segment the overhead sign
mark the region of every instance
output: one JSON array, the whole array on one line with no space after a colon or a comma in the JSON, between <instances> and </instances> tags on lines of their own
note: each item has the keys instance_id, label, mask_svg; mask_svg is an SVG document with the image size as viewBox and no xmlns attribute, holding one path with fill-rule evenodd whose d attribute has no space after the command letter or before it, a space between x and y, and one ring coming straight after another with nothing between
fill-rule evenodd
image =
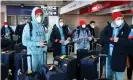
<instances>
[{"instance_id":1,"label":"overhead sign","mask_svg":"<svg viewBox=\"0 0 133 80\"><path fill-rule=\"evenodd\" d=\"M111 4L111 2L101 2L101 3L93 5L90 9L90 12L94 12L98 11L102 9L104 9L110 6Z\"/></svg>"},{"instance_id":2,"label":"overhead sign","mask_svg":"<svg viewBox=\"0 0 133 80\"><path fill-rule=\"evenodd\" d=\"M47 16L58 16L58 7L49 6L45 7L46 6L41 6L41 7L44 11L44 15Z\"/></svg>"},{"instance_id":3,"label":"overhead sign","mask_svg":"<svg viewBox=\"0 0 133 80\"><path fill-rule=\"evenodd\" d=\"M97 13L97 14L102 15L100 14L105 14L119 11L132 10L133 8L133 2L129 3L131 4L126 4L118 6L113 7L108 9L105 9Z\"/></svg>"},{"instance_id":4,"label":"overhead sign","mask_svg":"<svg viewBox=\"0 0 133 80\"><path fill-rule=\"evenodd\" d=\"M90 0L86 1L76 1L72 2L65 6L60 9L60 14L62 14L75 10L88 5L93 3L97 1L98 0Z\"/></svg>"}]
</instances>

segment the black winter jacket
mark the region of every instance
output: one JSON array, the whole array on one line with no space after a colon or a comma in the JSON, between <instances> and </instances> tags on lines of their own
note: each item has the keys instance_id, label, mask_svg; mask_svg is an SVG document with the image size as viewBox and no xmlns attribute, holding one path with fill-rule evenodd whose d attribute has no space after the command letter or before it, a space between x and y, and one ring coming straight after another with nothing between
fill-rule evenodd
<instances>
[{"instance_id":1,"label":"black winter jacket","mask_svg":"<svg viewBox=\"0 0 133 80\"><path fill-rule=\"evenodd\" d=\"M60 39L61 41L61 37L58 27L55 25L54 25L51 33L50 40L52 44L53 54L54 57L58 55L61 55L61 43L59 43ZM63 31L65 39L66 40L69 36L70 38L68 31L68 26L63 26ZM66 45L66 52L68 55L68 45ZM58 39L58 42L54 42L56 41L54 40Z\"/></svg>"},{"instance_id":2,"label":"black winter jacket","mask_svg":"<svg viewBox=\"0 0 133 80\"><path fill-rule=\"evenodd\" d=\"M117 37L119 38L118 42L116 43L112 41L110 41L110 37L112 37L113 29L111 26L111 24L107 25L104 29L101 34L101 39L103 43L104 47L103 45L103 49L102 53L104 53L108 54L109 52L109 44L113 44L114 46L113 52L112 55L111 64L111 68L113 71L120 72L124 72L126 65L126 59L128 54L130 53L129 48L131 45L131 44L128 38L129 34L131 30L131 29L126 22L122 28L121 28Z\"/></svg>"}]
</instances>

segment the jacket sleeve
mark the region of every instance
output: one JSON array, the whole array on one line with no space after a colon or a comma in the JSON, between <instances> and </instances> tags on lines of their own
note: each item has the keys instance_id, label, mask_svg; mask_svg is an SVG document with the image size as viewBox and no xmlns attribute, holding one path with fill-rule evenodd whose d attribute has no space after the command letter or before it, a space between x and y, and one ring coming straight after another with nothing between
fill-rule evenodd
<instances>
[{"instance_id":1,"label":"jacket sleeve","mask_svg":"<svg viewBox=\"0 0 133 80\"><path fill-rule=\"evenodd\" d=\"M1 38L4 38L5 37L5 33L4 28L3 26L1 29Z\"/></svg>"},{"instance_id":2,"label":"jacket sleeve","mask_svg":"<svg viewBox=\"0 0 133 80\"><path fill-rule=\"evenodd\" d=\"M58 43L59 43L59 39L56 38L56 30L55 26L54 26L51 33L50 37L50 41L53 43L57 42ZM57 40L57 41L56 42L56 40Z\"/></svg>"},{"instance_id":3,"label":"jacket sleeve","mask_svg":"<svg viewBox=\"0 0 133 80\"><path fill-rule=\"evenodd\" d=\"M72 31L68 26L68 37L72 37Z\"/></svg>"},{"instance_id":4,"label":"jacket sleeve","mask_svg":"<svg viewBox=\"0 0 133 80\"><path fill-rule=\"evenodd\" d=\"M91 30L88 30L89 34L88 32L88 40L91 41L92 41L93 37L93 36L90 31Z\"/></svg>"},{"instance_id":5,"label":"jacket sleeve","mask_svg":"<svg viewBox=\"0 0 133 80\"><path fill-rule=\"evenodd\" d=\"M14 33L13 29L9 26L10 30L10 35L13 35Z\"/></svg>"},{"instance_id":6,"label":"jacket sleeve","mask_svg":"<svg viewBox=\"0 0 133 80\"><path fill-rule=\"evenodd\" d=\"M109 36L108 35L108 26L106 26L103 30L100 35L100 39L103 43L108 44L116 44L112 41L111 41Z\"/></svg>"},{"instance_id":7,"label":"jacket sleeve","mask_svg":"<svg viewBox=\"0 0 133 80\"><path fill-rule=\"evenodd\" d=\"M4 35L4 27L2 27L1 30L1 36Z\"/></svg>"},{"instance_id":8,"label":"jacket sleeve","mask_svg":"<svg viewBox=\"0 0 133 80\"><path fill-rule=\"evenodd\" d=\"M29 47L36 47L40 46L40 42L32 41L31 39L29 27L29 24L25 25L25 26L23 30L22 39L22 41L23 45ZM33 35L32 34L32 36L33 36Z\"/></svg>"},{"instance_id":9,"label":"jacket sleeve","mask_svg":"<svg viewBox=\"0 0 133 80\"><path fill-rule=\"evenodd\" d=\"M108 35L108 26L106 26L103 30L100 35L100 40L105 44L111 44L115 45L116 43L113 41L111 41L109 36Z\"/></svg>"},{"instance_id":10,"label":"jacket sleeve","mask_svg":"<svg viewBox=\"0 0 133 80\"><path fill-rule=\"evenodd\" d=\"M15 35L19 35L19 27L20 29L19 24L16 28L15 33Z\"/></svg>"}]
</instances>

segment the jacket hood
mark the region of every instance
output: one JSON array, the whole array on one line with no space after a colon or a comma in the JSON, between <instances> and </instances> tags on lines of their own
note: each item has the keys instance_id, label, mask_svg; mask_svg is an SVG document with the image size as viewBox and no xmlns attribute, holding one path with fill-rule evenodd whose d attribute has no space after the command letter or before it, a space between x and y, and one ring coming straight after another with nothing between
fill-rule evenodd
<instances>
[{"instance_id":1,"label":"jacket hood","mask_svg":"<svg viewBox=\"0 0 133 80\"><path fill-rule=\"evenodd\" d=\"M37 7L33 8L31 15L32 19L32 21L33 21L37 22L36 17L35 11L38 9L41 9L43 13L42 18L42 22L40 23L43 23L45 16L44 17L44 12L41 8Z\"/></svg>"}]
</instances>

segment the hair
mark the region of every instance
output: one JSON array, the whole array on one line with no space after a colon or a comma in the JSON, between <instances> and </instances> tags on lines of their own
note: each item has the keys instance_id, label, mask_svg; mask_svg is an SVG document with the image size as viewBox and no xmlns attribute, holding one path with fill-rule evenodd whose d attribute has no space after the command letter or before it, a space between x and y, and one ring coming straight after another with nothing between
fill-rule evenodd
<instances>
[{"instance_id":1,"label":"hair","mask_svg":"<svg viewBox=\"0 0 133 80\"><path fill-rule=\"evenodd\" d=\"M62 19L64 19L60 17L59 20L60 21Z\"/></svg>"},{"instance_id":2,"label":"hair","mask_svg":"<svg viewBox=\"0 0 133 80\"><path fill-rule=\"evenodd\" d=\"M95 21L90 21L90 24L95 23Z\"/></svg>"}]
</instances>

